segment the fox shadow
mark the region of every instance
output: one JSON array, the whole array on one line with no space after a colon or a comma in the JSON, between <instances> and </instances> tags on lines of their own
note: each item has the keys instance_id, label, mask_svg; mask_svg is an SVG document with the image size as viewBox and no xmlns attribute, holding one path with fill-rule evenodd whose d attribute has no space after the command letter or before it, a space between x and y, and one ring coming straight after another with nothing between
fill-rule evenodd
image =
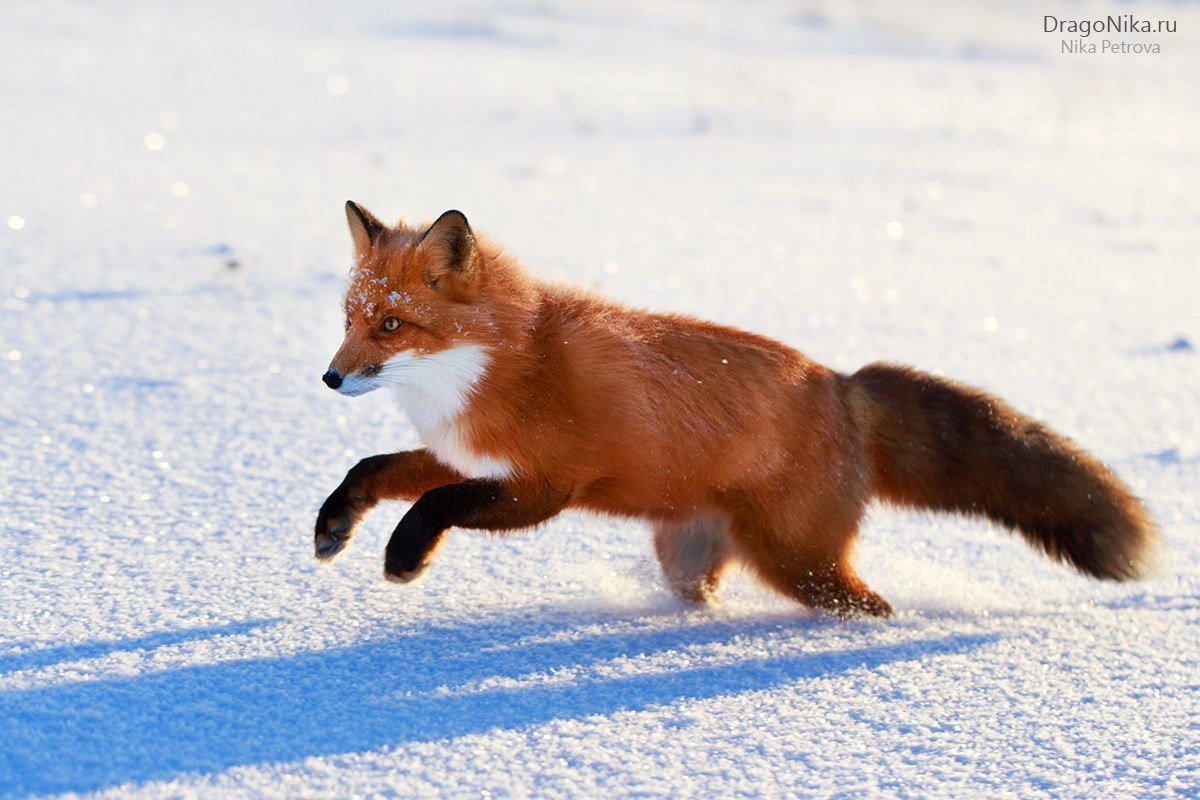
<instances>
[{"instance_id":1,"label":"fox shadow","mask_svg":"<svg viewBox=\"0 0 1200 800\"><path fill-rule=\"evenodd\" d=\"M109 678L0 693L0 717L6 730L0 756L0 796L97 790L123 784L168 779L187 773L213 774L234 767L364 751L629 710L641 710L685 699L706 699L904 661L963 652L993 641L991 637L962 635L834 651L761 657L757 652L736 663L708 664L654 673L589 675L588 667L611 659L640 656L774 632L815 633L828 622L805 618L747 624L708 619L697 623L681 614L679 627L606 631L596 623L613 622L612 616L579 614L563 619L516 617L493 618L455 627L434 627L341 647L277 657L234 660L149 673L130 678ZM218 629L198 629L85 647L82 652L95 654L222 635ZM0 659L0 667L49 666L53 652L22 661ZM562 674L565 670L573 679L515 683L521 676ZM245 632L273 621L240 622L233 632Z\"/></svg>"}]
</instances>

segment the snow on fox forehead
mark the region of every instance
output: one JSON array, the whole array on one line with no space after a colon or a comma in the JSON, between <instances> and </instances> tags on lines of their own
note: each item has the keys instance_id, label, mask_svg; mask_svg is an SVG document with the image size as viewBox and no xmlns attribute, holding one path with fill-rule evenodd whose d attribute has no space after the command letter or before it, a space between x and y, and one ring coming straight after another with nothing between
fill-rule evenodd
<instances>
[{"instance_id":1,"label":"snow on fox forehead","mask_svg":"<svg viewBox=\"0 0 1200 800\"><path fill-rule=\"evenodd\" d=\"M392 310L404 307L414 309L414 300L410 292L400 287L399 281L377 273L372 268L362 267L350 274L344 300L346 313L358 312L370 316L385 310Z\"/></svg>"}]
</instances>

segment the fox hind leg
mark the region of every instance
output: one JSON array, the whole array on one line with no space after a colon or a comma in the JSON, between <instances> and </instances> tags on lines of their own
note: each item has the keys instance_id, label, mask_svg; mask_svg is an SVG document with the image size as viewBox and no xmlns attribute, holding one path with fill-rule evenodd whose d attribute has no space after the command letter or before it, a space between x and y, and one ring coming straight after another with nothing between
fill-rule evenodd
<instances>
[{"instance_id":1,"label":"fox hind leg","mask_svg":"<svg viewBox=\"0 0 1200 800\"><path fill-rule=\"evenodd\" d=\"M697 517L683 522L659 522L654 527L654 543L657 556L667 581L673 592L689 603L703 604L713 601L722 575L730 563L733 555L727 520L717 515Z\"/></svg>"},{"instance_id":2,"label":"fox hind leg","mask_svg":"<svg viewBox=\"0 0 1200 800\"><path fill-rule=\"evenodd\" d=\"M879 617L890 617L893 612L891 605L882 597L868 588L849 565L844 563L835 563L808 570L801 581L796 596L806 604L840 617L874 616Z\"/></svg>"},{"instance_id":3,"label":"fox hind leg","mask_svg":"<svg viewBox=\"0 0 1200 800\"><path fill-rule=\"evenodd\" d=\"M805 518L801 515L773 519L745 510L735 519L732 527L738 554L764 582L782 594L809 606L840 617L873 616L890 617L893 610L887 601L867 587L849 563L861 511L852 507L818 516Z\"/></svg>"}]
</instances>

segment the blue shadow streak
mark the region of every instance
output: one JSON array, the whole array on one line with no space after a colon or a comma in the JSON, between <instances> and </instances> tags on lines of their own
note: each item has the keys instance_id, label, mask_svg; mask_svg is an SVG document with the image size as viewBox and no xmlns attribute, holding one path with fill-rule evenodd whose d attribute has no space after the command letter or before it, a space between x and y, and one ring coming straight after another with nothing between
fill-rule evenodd
<instances>
[{"instance_id":1,"label":"blue shadow streak","mask_svg":"<svg viewBox=\"0 0 1200 800\"><path fill-rule=\"evenodd\" d=\"M208 640L222 636L229 636L247 633L281 622L283 618L275 618L185 629L174 631L162 631L131 639L90 642L83 644L39 648L17 652L0 653L0 674L21 670L42 668L65 662L95 658L115 653L157 648L197 640Z\"/></svg>"},{"instance_id":2,"label":"blue shadow streak","mask_svg":"<svg viewBox=\"0 0 1200 800\"><path fill-rule=\"evenodd\" d=\"M213 774L233 767L374 750L501 729L518 729L547 722L662 706L683 699L705 699L831 676L848 671L965 652L995 640L992 636L956 636L832 652L751 659L730 665L705 666L666 673L459 694L437 694L438 687L454 688L490 678L583 666L613 658L736 639L741 635L780 630L780 624L739 626L718 622L668 630L621 632L519 644L521 637L547 634L546 622L494 619L456 628L438 628L345 647L283 657L232 661L149 674L130 679L110 679L0 694L0 796L11 797L66 791L85 792L121 784L170 779L188 773ZM595 620L577 620L560 628L567 632ZM813 629L811 620L790 627Z\"/></svg>"}]
</instances>

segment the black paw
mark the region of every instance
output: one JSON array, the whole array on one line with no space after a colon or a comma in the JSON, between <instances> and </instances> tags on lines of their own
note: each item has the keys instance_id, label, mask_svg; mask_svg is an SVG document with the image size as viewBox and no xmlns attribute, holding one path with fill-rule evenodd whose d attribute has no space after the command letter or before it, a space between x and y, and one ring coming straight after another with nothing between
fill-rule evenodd
<instances>
[{"instance_id":1,"label":"black paw","mask_svg":"<svg viewBox=\"0 0 1200 800\"><path fill-rule=\"evenodd\" d=\"M315 527L314 541L315 555L319 560L327 562L337 556L348 544L368 507L366 499L360 496L353 496L340 487L325 502L319 512Z\"/></svg>"},{"instance_id":2,"label":"black paw","mask_svg":"<svg viewBox=\"0 0 1200 800\"><path fill-rule=\"evenodd\" d=\"M409 583L420 577L428 568L444 532L443 526L432 523L418 505L411 508L395 529L386 549L384 572L385 580L396 583Z\"/></svg>"},{"instance_id":3,"label":"black paw","mask_svg":"<svg viewBox=\"0 0 1200 800\"><path fill-rule=\"evenodd\" d=\"M422 576L431 564L431 561L425 561L412 568L407 568L399 565L385 564L384 571L384 578L388 581L393 583L404 584L410 583L416 580Z\"/></svg>"}]
</instances>

